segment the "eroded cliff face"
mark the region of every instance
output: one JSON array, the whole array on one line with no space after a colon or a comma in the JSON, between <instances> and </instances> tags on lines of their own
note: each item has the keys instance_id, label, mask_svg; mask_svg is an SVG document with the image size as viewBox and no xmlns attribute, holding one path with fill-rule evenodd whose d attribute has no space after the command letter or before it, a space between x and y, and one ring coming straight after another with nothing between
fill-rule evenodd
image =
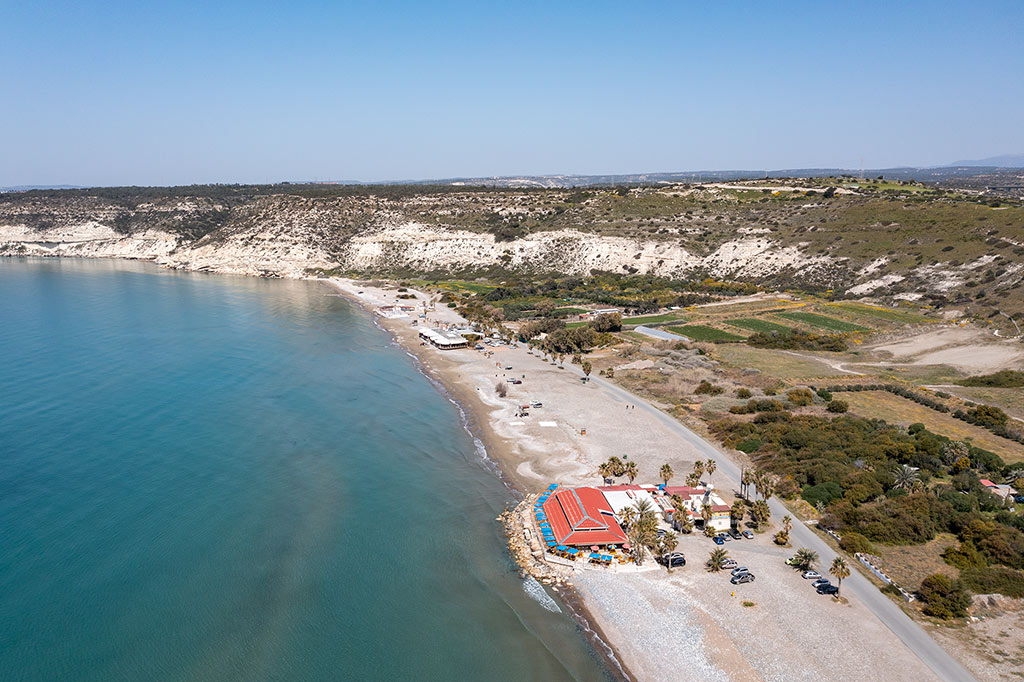
<instances>
[{"instance_id":1,"label":"eroded cliff face","mask_svg":"<svg viewBox=\"0 0 1024 682\"><path fill-rule=\"evenodd\" d=\"M234 186L195 188L120 188L0 195L0 254L147 259L172 268L262 276L300 277L330 269L381 276L423 273L471 276L503 272L587 275L594 271L687 278L704 276L765 282L768 286L834 290L860 296L918 299L931 294L953 300L964 286L977 281L995 296L1019 296L1024 280L1024 230L1010 213L972 205L973 222L947 226L946 240L918 226L960 215L965 206L939 198L929 205L854 195L813 200L791 188L792 199L771 200L759 189L754 198L716 187L671 187L593 192L565 190L499 190L452 188L299 188ZM903 251L890 247L895 242L906 244Z\"/></svg>"}]
</instances>

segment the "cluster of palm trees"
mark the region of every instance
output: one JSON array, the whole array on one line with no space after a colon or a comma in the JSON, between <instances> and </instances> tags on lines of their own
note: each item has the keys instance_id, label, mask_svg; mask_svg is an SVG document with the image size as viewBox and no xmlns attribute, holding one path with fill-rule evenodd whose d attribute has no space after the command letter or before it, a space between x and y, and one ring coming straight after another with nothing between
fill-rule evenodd
<instances>
[{"instance_id":1,"label":"cluster of palm trees","mask_svg":"<svg viewBox=\"0 0 1024 682\"><path fill-rule=\"evenodd\" d=\"M699 487L703 474L707 473L709 477L714 473L717 468L717 464L714 460L709 458L708 460L698 460L694 463L692 473L687 476L686 481L687 486L692 487Z\"/></svg>"},{"instance_id":2,"label":"cluster of palm trees","mask_svg":"<svg viewBox=\"0 0 1024 682\"><path fill-rule=\"evenodd\" d=\"M599 465L597 472L605 482L609 482L613 481L615 477L624 476L628 478L631 484L638 475L638 468L635 462L627 461L629 456L625 455L621 458L614 456L610 457L607 461Z\"/></svg>"},{"instance_id":3,"label":"cluster of palm trees","mask_svg":"<svg viewBox=\"0 0 1024 682\"><path fill-rule=\"evenodd\" d=\"M658 537L658 529L657 516L653 506L649 499L641 498L636 501L633 506L623 508L619 515L621 523L630 542L630 550L637 565L641 566L647 549L659 557L671 553L677 547L678 539L675 533L669 532Z\"/></svg>"},{"instance_id":4,"label":"cluster of palm trees","mask_svg":"<svg viewBox=\"0 0 1024 682\"><path fill-rule=\"evenodd\" d=\"M755 489L755 496L760 495L763 500L767 502L777 492L778 480L776 476L768 472L758 469L744 469L741 475L741 495L745 498L749 498L750 486L753 485Z\"/></svg>"}]
</instances>

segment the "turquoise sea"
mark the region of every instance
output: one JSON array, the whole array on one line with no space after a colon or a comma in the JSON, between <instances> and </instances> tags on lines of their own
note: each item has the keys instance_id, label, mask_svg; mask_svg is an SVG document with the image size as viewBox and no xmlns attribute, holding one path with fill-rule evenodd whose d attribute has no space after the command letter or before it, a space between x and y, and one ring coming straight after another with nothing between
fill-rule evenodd
<instances>
[{"instance_id":1,"label":"turquoise sea","mask_svg":"<svg viewBox=\"0 0 1024 682\"><path fill-rule=\"evenodd\" d=\"M322 284L183 273L132 262L0 258L0 680L10 681L511 680L605 680L610 676L585 635L562 607L520 578L505 551L497 515L513 497L462 425L460 412L371 318Z\"/></svg>"}]
</instances>

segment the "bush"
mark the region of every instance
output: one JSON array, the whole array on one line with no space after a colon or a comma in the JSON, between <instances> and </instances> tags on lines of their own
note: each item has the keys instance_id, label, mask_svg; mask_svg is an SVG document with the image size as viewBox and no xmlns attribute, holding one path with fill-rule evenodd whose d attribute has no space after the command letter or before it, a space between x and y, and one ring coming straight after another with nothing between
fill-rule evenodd
<instances>
[{"instance_id":1,"label":"bush","mask_svg":"<svg viewBox=\"0 0 1024 682\"><path fill-rule=\"evenodd\" d=\"M797 407L810 405L813 401L814 394L809 389L795 389L787 392L787 397L792 404Z\"/></svg>"},{"instance_id":2,"label":"bush","mask_svg":"<svg viewBox=\"0 0 1024 682\"><path fill-rule=\"evenodd\" d=\"M817 506L819 502L823 505L827 506L830 502L843 496L843 492L841 487L838 483L830 481L807 487L802 491L801 496L809 503L813 506Z\"/></svg>"},{"instance_id":3,"label":"bush","mask_svg":"<svg viewBox=\"0 0 1024 682\"><path fill-rule=\"evenodd\" d=\"M718 395L724 392L724 388L704 380L703 379L694 390L695 394Z\"/></svg>"},{"instance_id":4,"label":"bush","mask_svg":"<svg viewBox=\"0 0 1024 682\"><path fill-rule=\"evenodd\" d=\"M834 399L829 401L827 405L826 410L831 413L846 413L848 410L848 402L841 400Z\"/></svg>"},{"instance_id":5,"label":"bush","mask_svg":"<svg viewBox=\"0 0 1024 682\"><path fill-rule=\"evenodd\" d=\"M506 383L501 381L496 384L495 389L497 395L503 398L507 396L508 391L508 387Z\"/></svg>"},{"instance_id":6,"label":"bush","mask_svg":"<svg viewBox=\"0 0 1024 682\"><path fill-rule=\"evenodd\" d=\"M847 350L846 342L841 335L821 335L794 329L789 333L767 332L758 332L746 338L746 343L751 346L761 348L772 348L794 350L843 351Z\"/></svg>"},{"instance_id":7,"label":"bush","mask_svg":"<svg viewBox=\"0 0 1024 682\"><path fill-rule=\"evenodd\" d=\"M832 399L832 394L828 390L822 389L817 389L817 395L825 402L830 402Z\"/></svg>"},{"instance_id":8,"label":"bush","mask_svg":"<svg viewBox=\"0 0 1024 682\"><path fill-rule=\"evenodd\" d=\"M977 567L964 569L960 576L960 585L976 594L984 594L997 593L1016 598L1024 598L1024 573L1017 570L1000 567Z\"/></svg>"},{"instance_id":9,"label":"bush","mask_svg":"<svg viewBox=\"0 0 1024 682\"><path fill-rule=\"evenodd\" d=\"M966 610L970 603L970 599L966 592L949 577L941 574L933 574L923 581L918 591L919 596L925 604L924 611L927 615L943 619L959 618L967 615Z\"/></svg>"},{"instance_id":10,"label":"bush","mask_svg":"<svg viewBox=\"0 0 1024 682\"><path fill-rule=\"evenodd\" d=\"M845 551L851 554L862 553L873 553L873 547L867 537L859 533L851 531L843 534L839 543L840 547Z\"/></svg>"},{"instance_id":11,"label":"bush","mask_svg":"<svg viewBox=\"0 0 1024 682\"><path fill-rule=\"evenodd\" d=\"M1024 387L1024 371L1012 370L1003 370L992 374L970 377L958 382L963 386L986 387Z\"/></svg>"},{"instance_id":12,"label":"bush","mask_svg":"<svg viewBox=\"0 0 1024 682\"><path fill-rule=\"evenodd\" d=\"M750 398L752 394L750 390L746 388L740 388L736 390L735 394L737 398L744 399Z\"/></svg>"}]
</instances>

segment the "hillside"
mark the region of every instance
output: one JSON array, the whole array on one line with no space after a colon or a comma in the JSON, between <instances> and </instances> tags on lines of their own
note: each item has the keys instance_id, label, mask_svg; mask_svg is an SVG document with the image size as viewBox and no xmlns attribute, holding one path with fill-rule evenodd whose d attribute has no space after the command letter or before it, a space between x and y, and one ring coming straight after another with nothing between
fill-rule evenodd
<instances>
[{"instance_id":1,"label":"hillside","mask_svg":"<svg viewBox=\"0 0 1024 682\"><path fill-rule=\"evenodd\" d=\"M493 189L447 185L361 186L300 185L44 190L0 195L0 253L7 255L49 255L143 258L176 268L273 276L300 276L315 268L367 274L438 274L499 277L505 274L586 274L596 271L690 279L707 276L755 282L770 287L834 292L838 296L912 300L963 309L982 317L1024 313L1024 208L1016 201L909 183L821 178L642 187Z\"/></svg>"}]
</instances>

